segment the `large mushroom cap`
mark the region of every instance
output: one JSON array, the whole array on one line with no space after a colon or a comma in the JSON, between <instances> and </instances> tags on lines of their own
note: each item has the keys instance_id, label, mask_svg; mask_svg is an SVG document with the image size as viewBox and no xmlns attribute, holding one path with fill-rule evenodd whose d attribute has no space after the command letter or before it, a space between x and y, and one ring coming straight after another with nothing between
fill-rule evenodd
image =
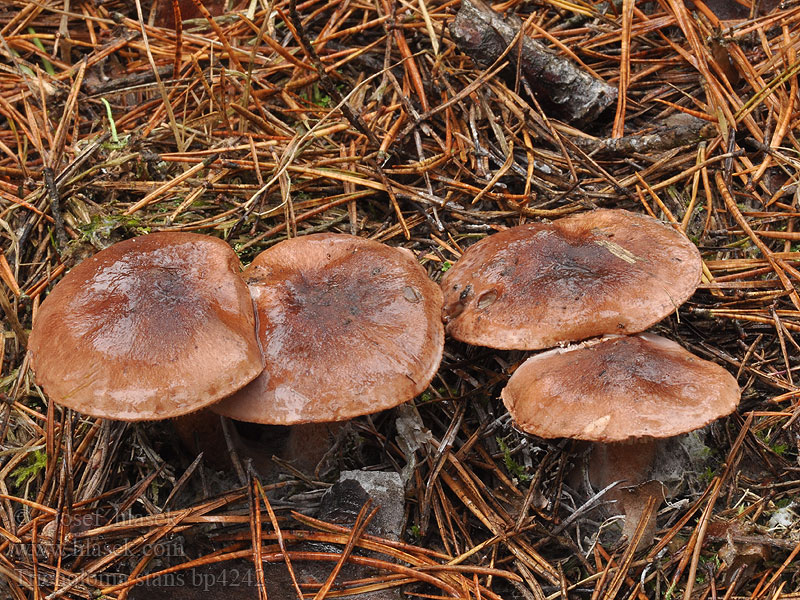
<instances>
[{"instance_id":1,"label":"large mushroom cap","mask_svg":"<svg viewBox=\"0 0 800 600\"><path fill-rule=\"evenodd\" d=\"M382 410L404 403L423 391L435 373L442 357L444 333L440 317L442 303L440 291L410 252L345 234L315 234L284 241L261 253L245 271L258 316L258 333L265 359L265 370L256 380L230 398L214 406L214 410L237 420L280 425L341 420Z\"/></svg>"},{"instance_id":2,"label":"large mushroom cap","mask_svg":"<svg viewBox=\"0 0 800 600\"><path fill-rule=\"evenodd\" d=\"M690 297L700 282L702 261L696 247L682 234L650 217L615 209L602 209L554 221L550 224L534 223L515 227L490 236L471 246L442 279L448 333L459 340L473 344L505 349L543 349L564 342L577 341L600 335L642 331L667 316Z\"/></svg>"},{"instance_id":3,"label":"large mushroom cap","mask_svg":"<svg viewBox=\"0 0 800 600\"><path fill-rule=\"evenodd\" d=\"M125 420L165 419L194 411L234 392L259 374L263 365L256 337L252 304L235 252L219 239L190 233L155 233L117 243L75 266L54 288L39 309L29 341L36 378L52 400L88 415Z\"/></svg>"},{"instance_id":4,"label":"large mushroom cap","mask_svg":"<svg viewBox=\"0 0 800 600\"><path fill-rule=\"evenodd\" d=\"M719 365L696 357L671 340L651 334L615 336L562 349L556 349L533 356L517 369L502 392L502 399L520 429L543 438L566 437L591 441L614 442L643 437L664 438L697 429L733 411L738 403L740 394L735 378Z\"/></svg>"}]
</instances>

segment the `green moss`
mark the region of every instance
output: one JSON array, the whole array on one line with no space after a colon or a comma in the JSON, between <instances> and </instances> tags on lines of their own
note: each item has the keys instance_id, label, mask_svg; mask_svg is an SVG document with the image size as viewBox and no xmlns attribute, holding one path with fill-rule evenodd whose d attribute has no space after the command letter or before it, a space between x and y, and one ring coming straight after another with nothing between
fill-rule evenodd
<instances>
[{"instance_id":1,"label":"green moss","mask_svg":"<svg viewBox=\"0 0 800 600\"><path fill-rule=\"evenodd\" d=\"M501 452L503 452L503 458L506 469L511 475L520 481L528 481L531 477L525 472L525 468L514 460L512 456L509 448L502 438L498 437L496 439L500 448Z\"/></svg>"},{"instance_id":2,"label":"green moss","mask_svg":"<svg viewBox=\"0 0 800 600\"><path fill-rule=\"evenodd\" d=\"M43 450L34 450L28 457L28 463L19 467L12 472L12 476L14 479L14 487L19 488L29 480L35 478L39 473L44 472L47 466L47 453Z\"/></svg>"}]
</instances>

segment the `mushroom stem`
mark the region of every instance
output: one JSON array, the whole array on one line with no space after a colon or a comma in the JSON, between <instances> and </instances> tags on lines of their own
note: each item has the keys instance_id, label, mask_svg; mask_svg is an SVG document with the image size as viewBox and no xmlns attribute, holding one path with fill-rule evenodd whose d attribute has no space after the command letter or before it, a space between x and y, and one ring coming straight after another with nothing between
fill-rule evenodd
<instances>
[{"instance_id":1,"label":"mushroom stem","mask_svg":"<svg viewBox=\"0 0 800 600\"><path fill-rule=\"evenodd\" d=\"M656 532L656 511L664 497L663 484L650 479L659 446L658 441L652 438L637 438L633 440L609 443L593 443L587 466L587 477L590 485L595 489L602 489L615 482L622 482L606 494L606 498L614 503L607 510L613 515L624 515L625 520L622 533L627 539L631 539L649 498L656 497L656 503L645 527L645 531L640 541L640 545L645 546L649 544Z\"/></svg>"},{"instance_id":2,"label":"mushroom stem","mask_svg":"<svg viewBox=\"0 0 800 600\"><path fill-rule=\"evenodd\" d=\"M283 448L282 457L297 468L307 473L316 475L318 467L335 444L335 440L343 426L343 422L330 422L326 423L311 423L291 426L288 438Z\"/></svg>"},{"instance_id":3,"label":"mushroom stem","mask_svg":"<svg viewBox=\"0 0 800 600\"><path fill-rule=\"evenodd\" d=\"M244 432L244 436L236 427L230 427L233 449L242 460L250 460L255 471L265 477L272 475L276 469L271 459L273 455L288 462L297 469L308 474L316 474L316 469L334 445L336 437L344 424L340 422L314 423L286 426L256 426L260 431L257 439L253 439ZM172 424L182 445L193 454L203 452L207 464L216 470L230 469L233 460L220 423L222 416L207 409L203 409L172 420Z\"/></svg>"},{"instance_id":4,"label":"mushroom stem","mask_svg":"<svg viewBox=\"0 0 800 600\"><path fill-rule=\"evenodd\" d=\"M588 473L591 484L597 489L601 489L616 481L621 481L623 486L631 486L640 484L649 479L657 449L657 442L651 438L638 438L631 441L625 441L606 443L594 443L589 457Z\"/></svg>"},{"instance_id":5,"label":"mushroom stem","mask_svg":"<svg viewBox=\"0 0 800 600\"><path fill-rule=\"evenodd\" d=\"M208 409L202 409L192 413L173 419L172 425L182 445L193 454L203 452L206 463L216 470L229 469L232 463L228 446L225 439L220 421L221 416ZM241 442L238 435L233 441L234 445L239 446Z\"/></svg>"}]
</instances>

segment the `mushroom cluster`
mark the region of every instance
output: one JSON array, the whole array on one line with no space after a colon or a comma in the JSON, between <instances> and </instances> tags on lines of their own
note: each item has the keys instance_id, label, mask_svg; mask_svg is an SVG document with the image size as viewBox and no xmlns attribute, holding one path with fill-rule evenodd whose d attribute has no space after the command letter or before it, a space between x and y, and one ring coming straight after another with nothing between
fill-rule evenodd
<instances>
[{"instance_id":1,"label":"mushroom cluster","mask_svg":"<svg viewBox=\"0 0 800 600\"><path fill-rule=\"evenodd\" d=\"M154 233L115 244L76 266L53 289L37 312L29 344L36 378L53 401L93 416L133 421L178 417L226 399L215 408L221 413L244 421L281 424L337 421L386 409L410 400L427 387L441 360L444 336L441 318L442 294L410 252L348 235L318 234L281 242L259 255L242 275L237 255L224 242L211 237L186 233Z\"/></svg>"},{"instance_id":2,"label":"mushroom cluster","mask_svg":"<svg viewBox=\"0 0 800 600\"><path fill-rule=\"evenodd\" d=\"M734 410L740 396L731 374L658 336L636 335L667 316L690 297L700 282L701 260L696 247L681 234L655 219L621 210L606 209L505 230L473 244L436 287L409 251L344 234L316 234L284 241L261 253L242 274L236 254L222 240L186 233L155 233L116 244L73 268L44 300L36 317L29 344L37 380L54 401L89 415L126 420L171 418L207 407L233 419L266 424L307 424L342 420L396 406L420 394L433 378L442 357L445 330L457 340L500 349L538 350L584 340L588 342L535 355L517 369L501 396L520 429L542 437L568 437L594 441L592 480L600 487L622 478L635 486L647 481L654 439L695 429Z\"/></svg>"},{"instance_id":3,"label":"mushroom cluster","mask_svg":"<svg viewBox=\"0 0 800 600\"><path fill-rule=\"evenodd\" d=\"M636 335L670 314L691 296L700 282L702 262L696 247L680 233L653 218L616 209L601 209L551 222L522 225L494 234L471 246L443 278L445 330L460 341L503 349L538 350L584 340L591 341L534 355L514 372L501 396L519 429L544 438L571 438L595 442L589 464L589 478L596 489L620 480L642 491L639 499L654 492L647 484L655 450L653 440L691 431L733 411L739 401L739 389L734 378L720 366L694 356L675 343L655 335ZM628 515L624 533L630 534L636 523L620 489L608 495L620 503L619 513Z\"/></svg>"}]
</instances>

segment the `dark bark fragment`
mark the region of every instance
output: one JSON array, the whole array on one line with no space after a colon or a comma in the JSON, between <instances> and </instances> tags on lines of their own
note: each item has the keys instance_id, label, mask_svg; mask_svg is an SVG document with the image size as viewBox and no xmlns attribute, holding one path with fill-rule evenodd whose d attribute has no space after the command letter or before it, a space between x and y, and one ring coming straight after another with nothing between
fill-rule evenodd
<instances>
[{"instance_id":1,"label":"dark bark fragment","mask_svg":"<svg viewBox=\"0 0 800 600\"><path fill-rule=\"evenodd\" d=\"M635 154L652 154L666 151L690 144L694 144L717 135L718 131L716 124L689 116L672 119L662 127L647 133L636 134L615 138L605 138L601 139L577 137L571 138L574 143L583 150L590 153L596 158L631 156Z\"/></svg>"},{"instance_id":2,"label":"dark bark fragment","mask_svg":"<svg viewBox=\"0 0 800 600\"><path fill-rule=\"evenodd\" d=\"M585 123L594 119L616 100L618 93L616 88L588 74L566 57L558 55L537 41L523 36L520 52L515 47L505 56L515 68L518 59L521 73L539 101L546 107L551 108L556 116L572 123ZM513 15L503 18L480 0L464 0L450 30L458 46L476 61L486 65L492 64L516 38L521 27L521 21Z\"/></svg>"}]
</instances>

